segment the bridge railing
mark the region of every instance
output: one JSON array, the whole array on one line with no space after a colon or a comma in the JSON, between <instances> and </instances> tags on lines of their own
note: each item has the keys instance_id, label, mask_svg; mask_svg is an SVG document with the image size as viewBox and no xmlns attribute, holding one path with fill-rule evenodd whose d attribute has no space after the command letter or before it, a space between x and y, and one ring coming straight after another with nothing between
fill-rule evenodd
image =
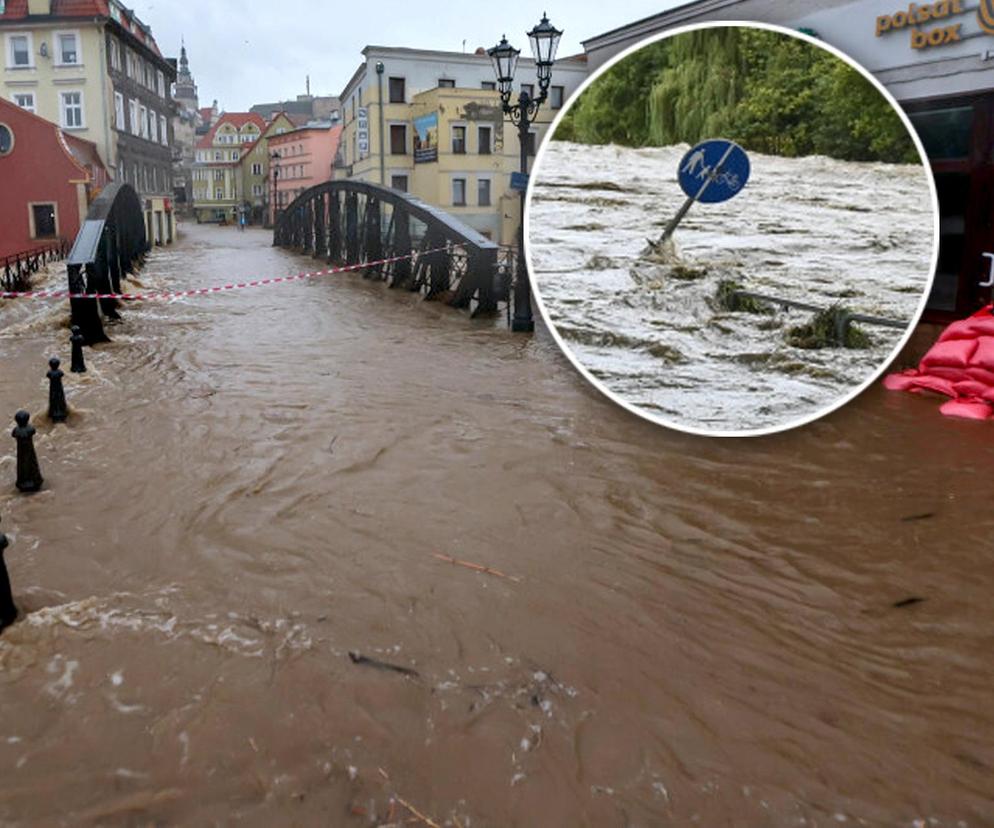
<instances>
[{"instance_id":1,"label":"bridge railing","mask_svg":"<svg viewBox=\"0 0 994 828\"><path fill-rule=\"evenodd\" d=\"M391 287L421 292L426 299L442 300L455 307L469 309L472 315L496 313L499 302L507 299L509 286L498 268L498 246L460 220L409 194L376 184L352 179L322 183L303 192L278 216L274 229L274 245L296 249L335 264L368 264L363 276L381 279Z\"/></svg>"},{"instance_id":2,"label":"bridge railing","mask_svg":"<svg viewBox=\"0 0 994 828\"><path fill-rule=\"evenodd\" d=\"M132 186L123 182L116 182L107 186L92 203L67 259L69 291L73 294L88 294L121 293L121 279L124 274L133 273L149 249L141 199ZM111 298L77 298L70 299L73 324L79 326L87 344L109 340L103 329L102 318L118 319L119 300Z\"/></svg>"},{"instance_id":3,"label":"bridge railing","mask_svg":"<svg viewBox=\"0 0 994 828\"><path fill-rule=\"evenodd\" d=\"M43 266L49 263L64 258L68 250L68 243L66 239L60 237L44 244L0 258L0 283L5 291L21 291L29 289L29 278Z\"/></svg>"}]
</instances>

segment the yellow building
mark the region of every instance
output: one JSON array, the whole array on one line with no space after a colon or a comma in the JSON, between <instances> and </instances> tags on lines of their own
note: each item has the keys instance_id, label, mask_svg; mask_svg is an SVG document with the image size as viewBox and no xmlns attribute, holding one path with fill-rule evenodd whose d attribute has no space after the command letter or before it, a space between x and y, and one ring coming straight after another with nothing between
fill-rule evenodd
<instances>
[{"instance_id":1,"label":"yellow building","mask_svg":"<svg viewBox=\"0 0 994 828\"><path fill-rule=\"evenodd\" d=\"M492 240L505 244L515 244L519 217L519 198L510 188L511 173L519 170L518 130L504 117L490 59L482 49L472 54L401 48L368 46L363 51L364 59L341 95L344 128L340 146L341 162L335 175L380 183L411 193L457 216ZM549 94L532 131L532 157L547 128L569 96L587 76L583 58L564 58L554 65ZM517 71L520 82L536 95L535 61L521 57Z\"/></svg>"},{"instance_id":2,"label":"yellow building","mask_svg":"<svg viewBox=\"0 0 994 828\"><path fill-rule=\"evenodd\" d=\"M225 113L221 114L212 129L197 142L192 173L194 210L197 221L219 221L232 222L236 220L238 212L244 201L244 182L241 161L247 146L258 142L267 126L262 117L254 113Z\"/></svg>"},{"instance_id":3,"label":"yellow building","mask_svg":"<svg viewBox=\"0 0 994 828\"><path fill-rule=\"evenodd\" d=\"M272 182L270 170L270 156L269 141L270 137L292 131L296 127L286 114L282 112L276 114L254 144L246 146L240 162L242 181L241 189L243 206L248 211L249 219L252 223L263 223L267 214Z\"/></svg>"},{"instance_id":4,"label":"yellow building","mask_svg":"<svg viewBox=\"0 0 994 828\"><path fill-rule=\"evenodd\" d=\"M18 0L0 4L0 94L17 105L59 125L65 132L93 142L106 168L115 180L128 182L139 192L145 209L147 234L151 243L170 242L176 233L171 204L172 185L171 116L173 105L170 88L177 74L174 65L161 54L149 28L117 0Z\"/></svg>"}]
</instances>

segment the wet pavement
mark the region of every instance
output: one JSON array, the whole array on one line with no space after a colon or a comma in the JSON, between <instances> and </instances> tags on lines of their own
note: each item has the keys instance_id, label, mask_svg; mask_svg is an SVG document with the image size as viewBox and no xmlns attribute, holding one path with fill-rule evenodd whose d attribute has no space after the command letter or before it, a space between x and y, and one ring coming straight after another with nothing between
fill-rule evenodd
<instances>
[{"instance_id":1,"label":"wet pavement","mask_svg":"<svg viewBox=\"0 0 994 828\"><path fill-rule=\"evenodd\" d=\"M989 424L943 419L934 400L872 388L844 410L804 429L767 438L716 440L665 432L617 408L582 381L543 329L524 337L352 274L182 301L129 306L107 345L86 350L90 373L66 376L71 418L59 427L44 422L47 356L68 353L65 307L0 306L0 411L32 410L46 489L30 498L15 493L13 456L0 457L0 510L15 598L27 616L0 636L0 821L9 824L273 823L376 825L423 815L440 825L989 825L994 821L993 570L987 480L994 456ZM313 261L273 248L264 232L186 225L176 247L155 251L137 281L147 289L182 289L313 269ZM500 575L451 564L438 554L490 568Z\"/></svg>"}]
</instances>

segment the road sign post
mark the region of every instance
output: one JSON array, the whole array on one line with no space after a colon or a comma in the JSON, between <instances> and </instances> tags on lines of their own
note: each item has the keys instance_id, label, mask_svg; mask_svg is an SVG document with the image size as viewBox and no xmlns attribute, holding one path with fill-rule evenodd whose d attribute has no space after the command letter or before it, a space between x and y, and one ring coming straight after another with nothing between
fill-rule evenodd
<instances>
[{"instance_id":1,"label":"road sign post","mask_svg":"<svg viewBox=\"0 0 994 828\"><path fill-rule=\"evenodd\" d=\"M678 175L681 188L688 197L680 209L667 225L659 241L649 243L654 248L658 248L668 240L695 202L718 203L734 198L745 186L750 176L751 167L748 156L738 144L724 139L712 139L696 145L683 156L678 167Z\"/></svg>"}]
</instances>

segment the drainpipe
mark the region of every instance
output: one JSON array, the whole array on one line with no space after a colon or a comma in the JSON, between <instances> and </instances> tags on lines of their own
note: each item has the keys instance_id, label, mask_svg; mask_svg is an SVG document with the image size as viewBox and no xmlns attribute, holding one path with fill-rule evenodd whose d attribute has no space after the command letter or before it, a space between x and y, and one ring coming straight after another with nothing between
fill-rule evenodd
<instances>
[{"instance_id":1,"label":"drainpipe","mask_svg":"<svg viewBox=\"0 0 994 828\"><path fill-rule=\"evenodd\" d=\"M384 70L384 65L382 61L377 61L375 67L378 83L379 136L380 176L380 181L381 185L385 186L385 166L384 143L384 124L383 95L382 78Z\"/></svg>"}]
</instances>

